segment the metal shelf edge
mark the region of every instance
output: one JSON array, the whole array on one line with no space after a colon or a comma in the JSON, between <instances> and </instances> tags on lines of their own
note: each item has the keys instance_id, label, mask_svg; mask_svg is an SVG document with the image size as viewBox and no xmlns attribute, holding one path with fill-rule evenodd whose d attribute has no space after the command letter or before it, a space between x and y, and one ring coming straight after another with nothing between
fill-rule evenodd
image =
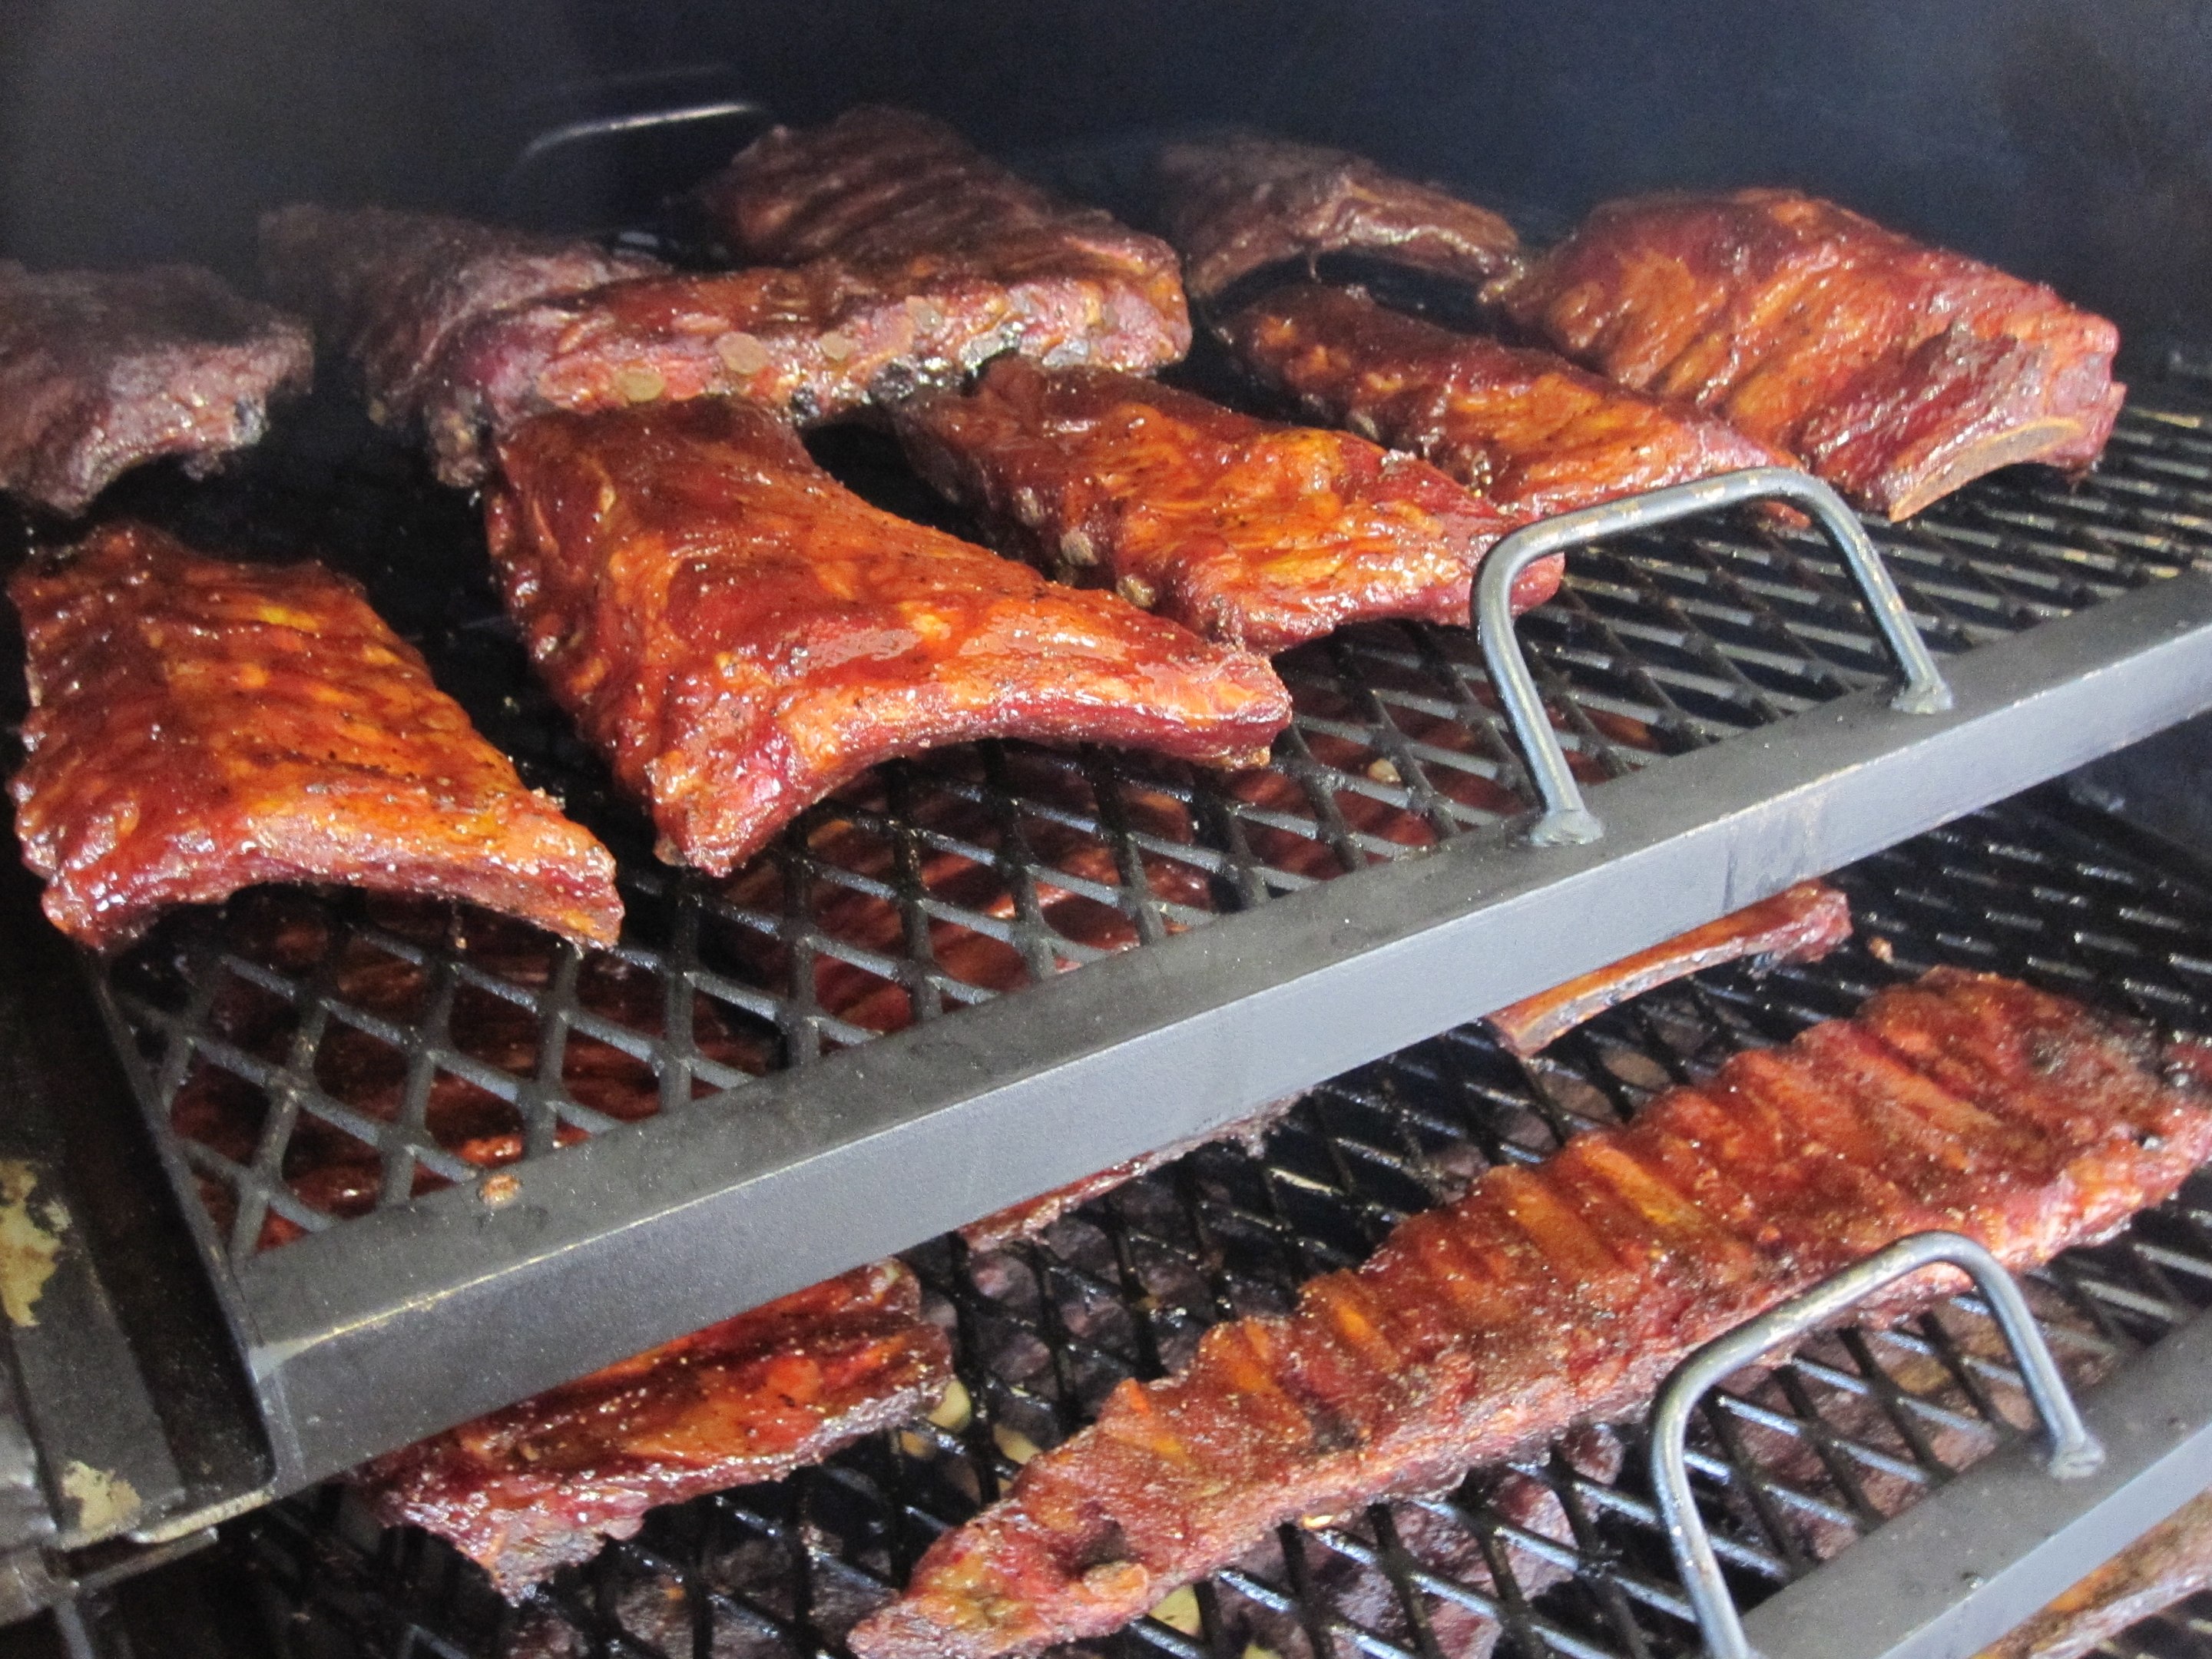
<instances>
[{"instance_id":1,"label":"metal shelf edge","mask_svg":"<svg viewBox=\"0 0 2212 1659\"><path fill-rule=\"evenodd\" d=\"M1746 1615L1745 1631L1761 1659L1961 1659L1978 1652L2212 1484L2212 1317L2198 1316L2081 1399L2084 1420L2106 1449L2106 1464L2092 1477L2062 1483L2044 1472L2039 1446L2029 1438L1990 1457Z\"/></svg>"},{"instance_id":2,"label":"metal shelf edge","mask_svg":"<svg viewBox=\"0 0 2212 1659\"><path fill-rule=\"evenodd\" d=\"M1257 1107L2067 770L2212 705L2212 580L2185 574L1952 660L1958 707L1945 715L1899 714L1876 688L1603 787L1607 838L1589 847L1534 848L1486 835L1329 884L723 1097L513 1169L520 1196L493 1210L468 1188L448 1189L258 1255L239 1270L255 1341L250 1356L290 1490L388 1449Z\"/></svg>"}]
</instances>

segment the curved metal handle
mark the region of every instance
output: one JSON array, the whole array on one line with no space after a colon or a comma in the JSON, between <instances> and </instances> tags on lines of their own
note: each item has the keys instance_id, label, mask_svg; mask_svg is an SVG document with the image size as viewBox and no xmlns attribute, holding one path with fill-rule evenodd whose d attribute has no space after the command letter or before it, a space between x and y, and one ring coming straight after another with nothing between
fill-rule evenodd
<instances>
[{"instance_id":1,"label":"curved metal handle","mask_svg":"<svg viewBox=\"0 0 2212 1659\"><path fill-rule=\"evenodd\" d=\"M2105 1460L2102 1446L2087 1430L2014 1279L1989 1250L1964 1235L1936 1230L1907 1237L1698 1349L1676 1369L1662 1389L1650 1423L1652 1480L1666 1529L1711 1659L1753 1659L1689 1483L1686 1437L1691 1415L1703 1395L1717 1382L1778 1346L1832 1322L1873 1292L1929 1266L1948 1263L1966 1270L1981 1291L2011 1347L2048 1439L2045 1468L2056 1480L2080 1479L2096 1472Z\"/></svg>"},{"instance_id":2,"label":"curved metal handle","mask_svg":"<svg viewBox=\"0 0 2212 1659\"><path fill-rule=\"evenodd\" d=\"M1806 508L1837 546L1905 679L1891 706L1911 714L1936 713L1953 707L1952 695L1862 523L1828 485L1795 468L1769 466L1738 471L1600 504L1526 526L1502 538L1482 561L1475 580L1474 613L1484 659L1544 802L1546 811L1528 835L1539 845L1583 843L1598 839L1603 828L1583 800L1515 635L1510 599L1515 580L1534 561L1577 545L1747 502L1784 499Z\"/></svg>"},{"instance_id":3,"label":"curved metal handle","mask_svg":"<svg viewBox=\"0 0 2212 1659\"><path fill-rule=\"evenodd\" d=\"M631 113L599 117L568 122L539 132L520 150L502 177L499 186L501 201L512 207L523 179L547 156L574 145L614 138L641 131L741 117L770 118L771 112L764 103L750 98L732 98Z\"/></svg>"}]
</instances>

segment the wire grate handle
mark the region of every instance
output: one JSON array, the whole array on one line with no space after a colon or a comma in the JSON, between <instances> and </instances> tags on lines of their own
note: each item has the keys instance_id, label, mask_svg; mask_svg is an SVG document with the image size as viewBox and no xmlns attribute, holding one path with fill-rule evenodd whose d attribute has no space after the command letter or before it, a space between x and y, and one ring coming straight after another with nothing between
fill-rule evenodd
<instances>
[{"instance_id":1,"label":"wire grate handle","mask_svg":"<svg viewBox=\"0 0 2212 1659\"><path fill-rule=\"evenodd\" d=\"M1804 507L1838 548L1905 679L1891 705L1911 714L1938 713L1953 707L1952 693L1916 628L1889 573L1861 522L1829 486L1797 469L1770 466L1741 470L1605 502L1528 525L1504 537L1484 559L1475 578L1474 612L1485 661L1544 802L1545 811L1528 835L1538 845L1580 844L1600 839L1603 826L1585 805L1514 631L1510 597L1518 575L1539 558L1609 537L1653 528L1687 517L1759 501L1782 500Z\"/></svg>"},{"instance_id":2,"label":"wire grate handle","mask_svg":"<svg viewBox=\"0 0 2212 1659\"><path fill-rule=\"evenodd\" d=\"M1928 1267L1947 1263L1966 1271L1984 1295L2014 1356L2047 1438L2045 1468L2055 1480L2085 1479L2103 1465L2104 1449L2085 1425L2016 1281L1999 1261L1978 1242L1957 1233L1933 1230L1907 1237L1701 1347L1677 1367L1662 1389L1650 1421L1650 1467L1661 1516L1711 1659L1754 1659L1691 1488L1686 1456L1686 1433L1692 1411L1714 1384L1775 1348L1833 1322L1874 1292Z\"/></svg>"}]
</instances>

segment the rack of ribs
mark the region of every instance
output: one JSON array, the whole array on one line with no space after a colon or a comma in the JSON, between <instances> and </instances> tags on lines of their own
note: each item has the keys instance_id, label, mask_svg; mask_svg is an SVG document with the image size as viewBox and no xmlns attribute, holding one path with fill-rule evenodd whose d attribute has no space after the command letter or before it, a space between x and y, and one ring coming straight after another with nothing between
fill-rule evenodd
<instances>
[{"instance_id":1,"label":"rack of ribs","mask_svg":"<svg viewBox=\"0 0 2212 1659\"><path fill-rule=\"evenodd\" d=\"M1349 434L1261 421L1143 378L1096 369L1045 370L1015 358L989 365L973 392L910 399L892 417L911 462L939 490L978 514L994 544L1077 583L1110 586L1125 599L1216 640L1273 653L1357 621L1409 616L1465 625L1475 565L1512 523L1431 466ZM1539 604L1558 588L1560 561L1533 566L1516 586L1516 609Z\"/></svg>"},{"instance_id":2,"label":"rack of ribs","mask_svg":"<svg viewBox=\"0 0 2212 1659\"><path fill-rule=\"evenodd\" d=\"M1578 1134L1539 1166L1494 1166L1457 1203L1404 1222L1363 1267L1310 1281L1293 1314L1218 1325L1178 1374L1115 1389L1092 1426L1025 1465L1006 1498L931 1545L902 1597L854 1628L848 1644L862 1659L982 1659L1105 1634L1298 1517L1345 1513L1380 1497L1448 1487L1471 1465L1509 1457L1569 1427L1629 1413L1694 1348L1901 1237L1942 1227L1970 1234L2017 1270L2113 1233L2138 1209L2169 1196L2212 1149L2212 1094L2153 1042L2063 1000L1996 976L1940 968L1777 1048L1737 1054L1705 1084L1663 1092L1627 1125ZM1878 1311L1893 1318L1942 1286L1914 1284Z\"/></svg>"},{"instance_id":3,"label":"rack of ribs","mask_svg":"<svg viewBox=\"0 0 2212 1659\"><path fill-rule=\"evenodd\" d=\"M1210 301L1246 276L1269 265L1334 253L1354 252L1479 286L1518 270L1522 259L1518 236L1505 219L1438 189L1395 177L1364 158L1336 149L1255 134L1237 134L1213 141L1167 145L1155 161L1155 174L1170 240L1185 257L1185 281L1192 296Z\"/></svg>"},{"instance_id":4,"label":"rack of ribs","mask_svg":"<svg viewBox=\"0 0 2212 1659\"><path fill-rule=\"evenodd\" d=\"M990 736L1145 747L1185 760L1229 766L1257 762L1291 715L1289 696L1263 659L1212 644L1110 595L1053 585L1028 567L872 507L815 465L793 431L768 411L737 399L704 399L587 416L551 414L525 425L500 445L501 480L486 498L491 553L540 672L625 787L650 804L663 858L725 874L808 805L884 759Z\"/></svg>"},{"instance_id":5,"label":"rack of ribs","mask_svg":"<svg viewBox=\"0 0 2212 1659\"><path fill-rule=\"evenodd\" d=\"M1180 358L1190 345L1189 321L1172 250L1094 211L1064 208L973 149L948 128L919 115L864 107L807 133L778 128L755 143L700 193L750 270L644 278L508 307L457 331L422 401L439 475L453 483L475 483L485 471L488 443L532 415L555 410L586 411L717 394L741 396L814 423L904 397L920 387L958 385L989 358L1011 350L1052 364L1091 363L1140 373Z\"/></svg>"},{"instance_id":6,"label":"rack of ribs","mask_svg":"<svg viewBox=\"0 0 2212 1659\"><path fill-rule=\"evenodd\" d=\"M717 1490L775 1479L933 1407L953 1377L945 1333L921 1316L920 1284L903 1265L889 1261L855 1270L373 1461L351 1476L384 1525L414 1524L446 1538L488 1571L496 1589L512 1601L562 1566L591 1559L608 1539L634 1536L649 1509Z\"/></svg>"},{"instance_id":7,"label":"rack of ribs","mask_svg":"<svg viewBox=\"0 0 2212 1659\"><path fill-rule=\"evenodd\" d=\"M1457 332L1379 304L1358 289L1304 283L1278 288L1224 320L1220 331L1233 353L1263 384L1297 398L1308 412L1421 457L1480 494L1516 525L1620 496L1744 467L1790 463L1790 457L1692 408L1624 389L1547 352Z\"/></svg>"},{"instance_id":8,"label":"rack of ribs","mask_svg":"<svg viewBox=\"0 0 2212 1659\"><path fill-rule=\"evenodd\" d=\"M1513 321L1625 386L1687 402L1786 452L1863 507L1902 520L1972 479L2001 466L2029 460L2078 471L2100 454L2124 395L2110 374L2118 333L2109 321L2068 305L2050 289L1893 233L1833 204L1788 190L1746 190L1726 195L1662 194L1601 205L1571 236L1487 292Z\"/></svg>"},{"instance_id":9,"label":"rack of ribs","mask_svg":"<svg viewBox=\"0 0 2212 1659\"><path fill-rule=\"evenodd\" d=\"M421 420L428 390L439 383L441 356L453 338L472 322L532 301L582 294L611 283L665 273L663 262L641 254L611 252L592 241L540 235L444 216L368 208L342 210L298 204L268 212L258 222L259 258L264 282L281 301L313 319L319 341L350 360L361 376L372 417L380 424L407 428Z\"/></svg>"},{"instance_id":10,"label":"rack of ribs","mask_svg":"<svg viewBox=\"0 0 2212 1659\"><path fill-rule=\"evenodd\" d=\"M161 457L179 456L195 476L264 435L271 401L307 387L313 373L313 344L305 325L269 307L245 301L205 269L171 264L131 273L81 271L33 272L14 261L0 260L0 488L61 514L76 514L125 471Z\"/></svg>"},{"instance_id":11,"label":"rack of ribs","mask_svg":"<svg viewBox=\"0 0 2212 1659\"><path fill-rule=\"evenodd\" d=\"M326 882L459 899L514 915L584 943L612 944L622 915L611 854L544 796L525 787L509 761L476 732L460 707L436 688L421 657L374 613L356 586L317 565L249 566L205 557L143 525L106 525L68 554L20 568L9 588L23 624L32 711L22 732L28 757L10 783L26 863L47 882L45 913L64 933L95 949L127 942L168 904L215 902L254 883Z\"/></svg>"},{"instance_id":12,"label":"rack of ribs","mask_svg":"<svg viewBox=\"0 0 2212 1659\"><path fill-rule=\"evenodd\" d=\"M1484 1021L1510 1053L1530 1058L1570 1030L1623 1001L1700 970L1751 957L1760 967L1818 960L1851 937L1853 927L1848 901L1840 890L1812 879L1486 1016Z\"/></svg>"}]
</instances>

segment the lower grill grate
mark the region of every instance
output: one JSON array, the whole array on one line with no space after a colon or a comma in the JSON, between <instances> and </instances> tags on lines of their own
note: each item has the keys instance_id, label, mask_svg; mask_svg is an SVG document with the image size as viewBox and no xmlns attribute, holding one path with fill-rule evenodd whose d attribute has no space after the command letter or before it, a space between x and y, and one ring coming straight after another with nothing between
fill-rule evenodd
<instances>
[{"instance_id":1,"label":"lower grill grate","mask_svg":"<svg viewBox=\"0 0 2212 1659\"><path fill-rule=\"evenodd\" d=\"M1712 971L1611 1012L1524 1064L1468 1026L1312 1091L1255 1154L1218 1145L1092 1203L1034 1242L979 1255L947 1237L911 1255L956 1342L963 1397L946 1410L778 1484L731 1492L656 1513L642 1533L508 1610L450 1549L417 1533L378 1534L335 1489L284 1503L234 1526L228 1540L297 1654L797 1656L833 1648L941 1529L994 1497L1024 1459L1079 1427L1116 1382L1172 1368L1219 1319L1286 1309L1302 1279L1362 1259L1404 1215L1448 1198L1490 1163L1540 1158L1577 1128L1617 1121L1662 1088L1702 1076L1737 1048L1777 1042L1938 962L2007 972L2179 1031L2212 1035L2212 889L2049 790L1906 842L1841 873L1859 922L1857 941L1814 966ZM1412 1659L1487 1654L1656 1656L1695 1650L1697 1638L1646 1482L1640 1426L1576 1431L1530 1462L1478 1473L1450 1493L1284 1528L1277 1540L1103 1645L1127 1659ZM1753 1605L2032 1425L2024 1395L1992 1323L1966 1298L1888 1331L1847 1329L1709 1397L1692 1453L1702 1502L1739 1602ZM2028 1285L2039 1318L2077 1393L2212 1304L2212 1172L2107 1245L2069 1254ZM2194 1615L2183 1609L2127 1651L2174 1654Z\"/></svg>"},{"instance_id":2,"label":"lower grill grate","mask_svg":"<svg viewBox=\"0 0 2212 1659\"><path fill-rule=\"evenodd\" d=\"M1467 631L1413 625L1352 629L1279 659L1299 708L1270 766L1224 777L1135 756L983 744L882 769L816 810L732 880L709 884L657 865L644 827L536 685L491 591L476 514L335 396L309 405L226 479L190 488L155 474L125 482L104 510L150 516L210 549L289 557L312 551L356 575L491 738L617 849L633 915L619 951L586 957L526 930L444 908L294 892L249 895L220 916L181 915L108 974L107 992L147 1057L155 1098L232 1261L639 1117L708 1103L742 1109L744 1084L1346 872L1488 827L1535 804ZM1844 572L1817 538L1749 522L1628 539L1575 556L1562 596L1523 620L1522 633L1577 773L1595 782L1783 719L1877 680L1886 667ZM2131 404L2101 469L2079 489L2023 468L1979 483L1879 540L1917 622L1939 652L1962 651L2212 560L2212 398L2177 378ZM858 487L902 511L951 523L878 434L840 430L817 441L826 459Z\"/></svg>"}]
</instances>

